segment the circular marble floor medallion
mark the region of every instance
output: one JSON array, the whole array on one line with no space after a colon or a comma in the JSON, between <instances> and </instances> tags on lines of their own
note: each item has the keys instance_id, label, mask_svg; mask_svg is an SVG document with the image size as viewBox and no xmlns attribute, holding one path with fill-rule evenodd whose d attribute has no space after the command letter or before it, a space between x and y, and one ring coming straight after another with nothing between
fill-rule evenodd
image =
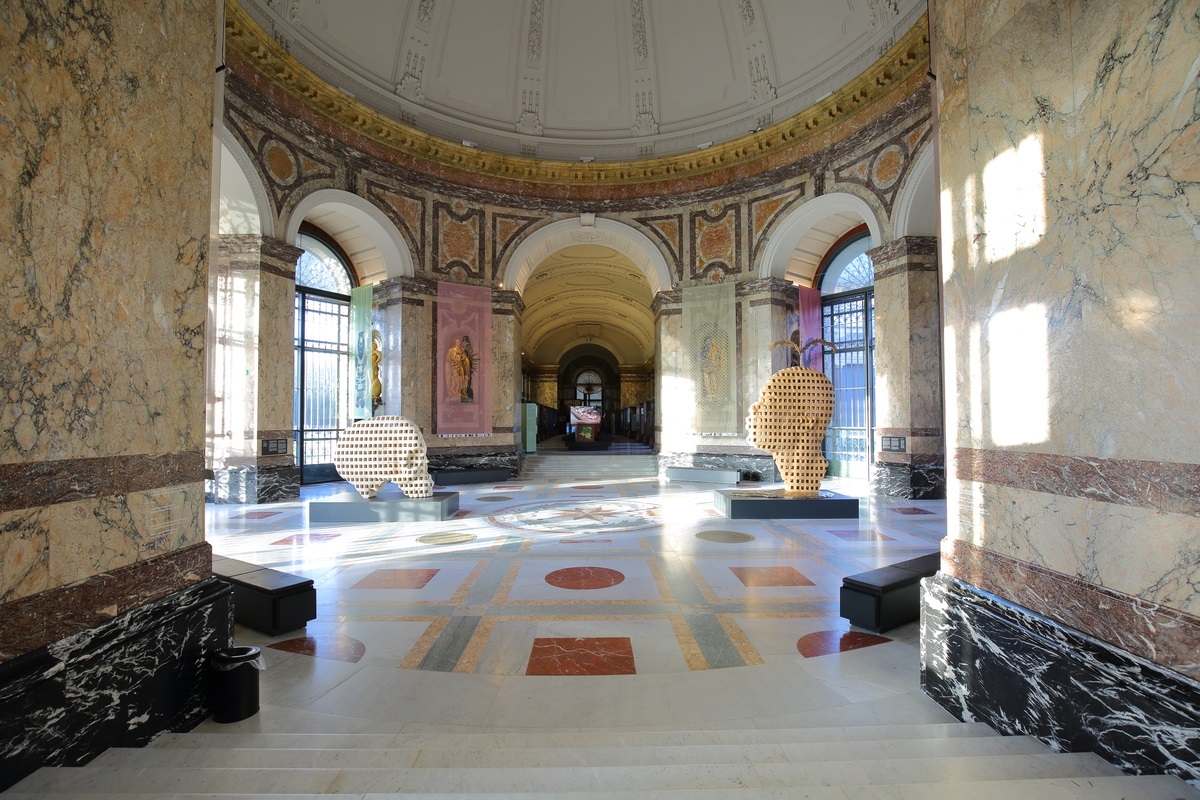
<instances>
[{"instance_id":1,"label":"circular marble floor medallion","mask_svg":"<svg viewBox=\"0 0 1200 800\"><path fill-rule=\"evenodd\" d=\"M753 541L756 537L747 533L730 530L718 530L714 529L701 531L696 534L696 538L711 542L720 543L743 543Z\"/></svg>"},{"instance_id":2,"label":"circular marble floor medallion","mask_svg":"<svg viewBox=\"0 0 1200 800\"><path fill-rule=\"evenodd\" d=\"M547 574L545 578L546 583L561 589L586 590L608 588L617 585L624 581L625 575L617 570L601 567L589 567L585 566L560 569Z\"/></svg>"},{"instance_id":3,"label":"circular marble floor medallion","mask_svg":"<svg viewBox=\"0 0 1200 800\"><path fill-rule=\"evenodd\" d=\"M528 532L558 534L588 532L603 532L608 533L656 528L661 525L659 506L651 502L630 500L594 500L583 498L577 500L548 502L523 505L504 513L488 516L491 523L504 527Z\"/></svg>"}]
</instances>

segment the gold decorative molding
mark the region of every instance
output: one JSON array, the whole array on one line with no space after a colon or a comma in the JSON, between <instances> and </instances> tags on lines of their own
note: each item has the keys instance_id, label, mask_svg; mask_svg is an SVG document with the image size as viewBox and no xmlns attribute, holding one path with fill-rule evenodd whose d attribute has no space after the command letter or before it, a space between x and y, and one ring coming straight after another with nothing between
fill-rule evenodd
<instances>
[{"instance_id":1,"label":"gold decorative molding","mask_svg":"<svg viewBox=\"0 0 1200 800\"><path fill-rule=\"evenodd\" d=\"M260 76L314 112L358 134L439 169L459 170L480 177L554 186L617 186L646 184L700 177L721 170L746 167L769 158L774 162L789 151L859 113L927 69L929 58L928 15L924 15L881 59L831 95L794 116L755 133L693 153L630 161L578 163L505 155L472 148L424 132L378 112L327 83L288 53L234 0L226 0L225 46L258 71ZM758 172L779 164L771 163L749 171Z\"/></svg>"}]
</instances>

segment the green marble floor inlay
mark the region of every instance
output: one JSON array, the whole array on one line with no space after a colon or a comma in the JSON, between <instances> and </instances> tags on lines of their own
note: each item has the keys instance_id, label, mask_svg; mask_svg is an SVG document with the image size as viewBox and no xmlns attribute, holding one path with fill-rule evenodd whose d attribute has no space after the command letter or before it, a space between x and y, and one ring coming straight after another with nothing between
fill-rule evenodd
<instances>
[{"instance_id":1,"label":"green marble floor inlay","mask_svg":"<svg viewBox=\"0 0 1200 800\"><path fill-rule=\"evenodd\" d=\"M753 541L756 537L747 533L729 530L705 530L697 533L695 537L709 542L722 543L743 543Z\"/></svg>"},{"instance_id":2,"label":"green marble floor inlay","mask_svg":"<svg viewBox=\"0 0 1200 800\"><path fill-rule=\"evenodd\" d=\"M473 541L478 538L477 535L463 532L445 532L425 535L417 538L417 541L424 544L443 545L459 544Z\"/></svg>"}]
</instances>

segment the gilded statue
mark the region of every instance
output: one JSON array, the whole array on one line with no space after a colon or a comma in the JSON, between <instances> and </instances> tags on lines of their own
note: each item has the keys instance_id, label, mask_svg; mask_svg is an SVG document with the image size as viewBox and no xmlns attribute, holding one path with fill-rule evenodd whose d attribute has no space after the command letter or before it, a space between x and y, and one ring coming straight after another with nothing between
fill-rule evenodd
<instances>
[{"instance_id":1,"label":"gilded statue","mask_svg":"<svg viewBox=\"0 0 1200 800\"><path fill-rule=\"evenodd\" d=\"M795 497L816 497L828 466L822 452L822 443L833 414L834 394L832 384L824 374L803 366L792 366L774 373L762 388L758 402L754 403L746 420L749 443L772 454L786 487L785 495ZM833 344L821 339L812 339L801 348L788 341L775 342L771 346L788 345L800 351L819 343L833 348Z\"/></svg>"}]
</instances>

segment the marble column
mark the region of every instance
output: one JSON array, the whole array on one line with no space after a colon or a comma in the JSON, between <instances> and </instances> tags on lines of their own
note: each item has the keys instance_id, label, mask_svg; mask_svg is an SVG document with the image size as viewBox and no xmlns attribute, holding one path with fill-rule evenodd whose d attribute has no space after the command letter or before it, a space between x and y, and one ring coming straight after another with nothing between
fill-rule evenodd
<instances>
[{"instance_id":1,"label":"marble column","mask_svg":"<svg viewBox=\"0 0 1200 800\"><path fill-rule=\"evenodd\" d=\"M1200 188L1196 167L1200 40L1195 3L1014 3L1003 12L964 0L935 3L933 32L939 127L940 221L948 456L948 536L942 547L942 577L926 584L922 637L923 683L930 694L959 717L986 720L1004 733L1031 733L1060 750L1090 749L1132 772L1172 772L1200 785L1200 738L1195 734L1200 697L1200 426L1193 424L1200 385L1196 217Z\"/></svg>"},{"instance_id":2,"label":"marble column","mask_svg":"<svg viewBox=\"0 0 1200 800\"><path fill-rule=\"evenodd\" d=\"M295 264L302 250L269 237L246 235L221 235L212 307L216 332L210 372L210 440L212 476L206 487L206 498L217 503L259 503L294 500L299 498L299 469L295 463L293 423Z\"/></svg>"},{"instance_id":3,"label":"marble column","mask_svg":"<svg viewBox=\"0 0 1200 800\"><path fill-rule=\"evenodd\" d=\"M894 497L920 499L940 499L945 497L945 460L943 431L940 290L935 237L911 237L900 238L867 252L874 264L875 322L876 426L873 487L877 493Z\"/></svg>"},{"instance_id":4,"label":"marble column","mask_svg":"<svg viewBox=\"0 0 1200 800\"><path fill-rule=\"evenodd\" d=\"M230 643L232 627L228 589L211 577L211 548L204 542L205 330L212 194L216 5L210 2L172 4L76 4L68 11L30 2L6 4L0 29L0 121L0 198L4 311L0 319L0 628L0 791L40 766L83 763L108 747L138 747L164 731L189 729L208 714L206 653Z\"/></svg>"}]
</instances>

